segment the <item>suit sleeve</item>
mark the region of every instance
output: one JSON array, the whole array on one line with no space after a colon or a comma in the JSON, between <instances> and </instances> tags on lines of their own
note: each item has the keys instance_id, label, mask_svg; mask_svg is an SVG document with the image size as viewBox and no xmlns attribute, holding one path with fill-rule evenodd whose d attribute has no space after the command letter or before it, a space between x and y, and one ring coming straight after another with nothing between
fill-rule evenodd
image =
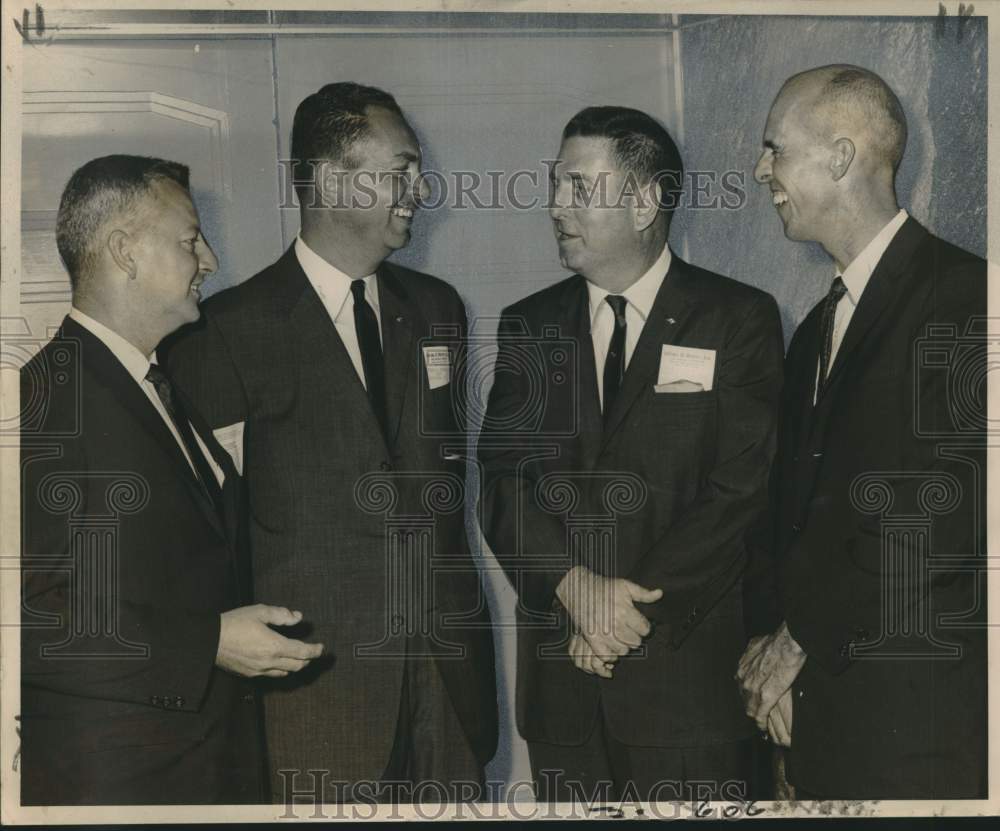
<instances>
[{"instance_id":1,"label":"suit sleeve","mask_svg":"<svg viewBox=\"0 0 1000 831\"><path fill-rule=\"evenodd\" d=\"M803 534L786 558L787 568L800 569L784 581L796 588L784 594L784 612L790 633L809 656L831 674L846 671L852 664L852 646L875 641L905 621L934 638L937 615L964 612L961 620L984 623L986 606L977 594L978 576L975 561L985 552L985 449L986 397L976 385L987 375L986 352L959 343L973 317L985 315L985 267L954 273L953 289L930 296L933 310L908 333L910 362L900 370L906 374L894 429L900 446L897 470L866 473L869 488L857 477L851 494L841 495L845 508L844 534L832 539ZM923 576L911 558L917 550L903 538L894 552L888 549L876 505L888 494L894 515L928 519L929 555L935 559L934 567ZM944 327L958 336L943 344L951 358L947 364L924 358L918 346L932 330ZM944 632L944 640L955 644L965 636L958 624ZM970 294L960 286L979 286ZM922 624L917 620L923 615L931 616Z\"/></svg>"},{"instance_id":2,"label":"suit sleeve","mask_svg":"<svg viewBox=\"0 0 1000 831\"><path fill-rule=\"evenodd\" d=\"M715 461L712 470L687 510L641 558L627 578L647 588L661 588L665 595L658 601L642 609L656 624L656 637L676 648L701 621L716 602L742 575L746 562L746 530L758 520L766 505L768 476L775 448L776 414L782 379L783 340L777 305L769 295L756 300L724 346L717 381L718 420Z\"/></svg>"},{"instance_id":3,"label":"suit sleeve","mask_svg":"<svg viewBox=\"0 0 1000 831\"><path fill-rule=\"evenodd\" d=\"M536 486L543 474L541 461L552 454L538 433L521 418L533 401L532 368L525 363L525 352L517 347L516 336L522 332L519 320L507 310L501 319L498 331L498 350L493 383L478 446L478 455L482 476L481 526L487 542L517 593L522 608L537 613L551 613L556 588L572 565L566 554L566 529L559 517L541 508L536 497Z\"/></svg>"},{"instance_id":4,"label":"suit sleeve","mask_svg":"<svg viewBox=\"0 0 1000 831\"><path fill-rule=\"evenodd\" d=\"M746 540L748 560L742 583L744 620L747 638L771 634L780 626L783 620L778 582L778 563L776 554L778 497L781 485L780 476L785 467L785 454L789 452L784 441L789 429L789 416L793 412L789 386L786 382L782 387L778 412L776 454L770 471L767 506L748 530ZM799 344L793 336L784 364L786 368L792 365Z\"/></svg>"},{"instance_id":5,"label":"suit sleeve","mask_svg":"<svg viewBox=\"0 0 1000 831\"><path fill-rule=\"evenodd\" d=\"M107 517L107 476L94 461L88 460L83 436L52 427L51 422L22 440L21 491L22 519L22 684L72 696L161 706L190 711L199 709L212 677L219 638L220 614L185 606L185 598L165 598L162 605L148 605L120 595L113 574L100 568L107 560L86 550L87 527ZM48 400L53 410L72 408L73 402ZM22 377L22 394L32 400L31 381ZM149 556L126 549L117 552L119 558ZM132 546L141 536L134 533L118 535ZM141 511L130 522L141 523Z\"/></svg>"}]
</instances>

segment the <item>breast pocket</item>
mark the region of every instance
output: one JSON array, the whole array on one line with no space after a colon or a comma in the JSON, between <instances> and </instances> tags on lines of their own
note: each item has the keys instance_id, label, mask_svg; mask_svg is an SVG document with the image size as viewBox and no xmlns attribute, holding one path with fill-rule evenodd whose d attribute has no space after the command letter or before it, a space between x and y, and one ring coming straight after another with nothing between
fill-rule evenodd
<instances>
[{"instance_id":1,"label":"breast pocket","mask_svg":"<svg viewBox=\"0 0 1000 831\"><path fill-rule=\"evenodd\" d=\"M700 431L713 422L717 405L717 393L713 391L682 393L659 393L651 391L646 410L649 418L649 426L654 429L677 431Z\"/></svg>"}]
</instances>

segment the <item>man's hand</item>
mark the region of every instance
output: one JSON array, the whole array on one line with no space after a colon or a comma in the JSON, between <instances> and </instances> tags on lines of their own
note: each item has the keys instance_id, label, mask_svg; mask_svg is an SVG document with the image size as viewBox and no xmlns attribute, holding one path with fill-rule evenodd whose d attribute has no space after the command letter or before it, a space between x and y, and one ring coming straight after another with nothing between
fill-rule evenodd
<instances>
[{"instance_id":1,"label":"man's hand","mask_svg":"<svg viewBox=\"0 0 1000 831\"><path fill-rule=\"evenodd\" d=\"M567 610L577 630L586 640L594 654L605 663L612 663L632 649L638 647L651 630L650 622L635 608L634 603L653 603L664 595L661 589L650 590L622 578L610 578L597 574L582 566L575 566L563 578L556 590L556 596Z\"/></svg>"},{"instance_id":2,"label":"man's hand","mask_svg":"<svg viewBox=\"0 0 1000 831\"><path fill-rule=\"evenodd\" d=\"M257 604L232 610L222 613L216 665L233 673L247 677L263 676L282 677L302 669L323 652L323 644L311 644L283 637L268 626L290 626L301 622L302 613L281 607Z\"/></svg>"},{"instance_id":3,"label":"man's hand","mask_svg":"<svg viewBox=\"0 0 1000 831\"><path fill-rule=\"evenodd\" d=\"M753 639L741 658L736 677L739 682L747 713L755 721L761 731L768 731L768 716L779 700L790 688L808 657L788 631L787 624L783 623L772 635ZM790 716L787 731L790 740Z\"/></svg>"},{"instance_id":4,"label":"man's hand","mask_svg":"<svg viewBox=\"0 0 1000 831\"><path fill-rule=\"evenodd\" d=\"M779 698L777 703L768 716L768 732L772 741L779 746L791 747L792 717L793 701L791 687Z\"/></svg>"},{"instance_id":5,"label":"man's hand","mask_svg":"<svg viewBox=\"0 0 1000 831\"><path fill-rule=\"evenodd\" d=\"M587 674L595 674L607 679L612 679L613 664L605 661L594 653L588 641L579 632L574 632L571 636L568 647L568 652L575 666Z\"/></svg>"}]
</instances>

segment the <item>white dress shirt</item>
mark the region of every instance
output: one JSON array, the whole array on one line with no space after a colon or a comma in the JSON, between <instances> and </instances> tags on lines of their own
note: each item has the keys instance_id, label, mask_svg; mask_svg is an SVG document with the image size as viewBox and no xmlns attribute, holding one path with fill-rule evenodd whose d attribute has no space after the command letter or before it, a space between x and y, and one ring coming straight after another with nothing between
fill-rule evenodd
<instances>
[{"instance_id":1,"label":"white dress shirt","mask_svg":"<svg viewBox=\"0 0 1000 831\"><path fill-rule=\"evenodd\" d=\"M874 271L894 237L909 216L902 208L882 229L855 258L842 273L837 269L835 277L841 277L847 291L841 296L835 311L831 353L828 370L832 369L839 349L851 319L860 301L862 295ZM814 404L819 381L819 361L817 367L817 386L814 390Z\"/></svg>"},{"instance_id":2,"label":"white dress shirt","mask_svg":"<svg viewBox=\"0 0 1000 831\"><path fill-rule=\"evenodd\" d=\"M321 300L347 351L361 383L367 388L361 353L354 320L354 299L351 290L353 279L329 263L309 247L299 235L295 244L295 254L307 278ZM381 339L382 331L376 275L372 274L364 278L365 286L365 298L375 313Z\"/></svg>"},{"instance_id":3,"label":"white dress shirt","mask_svg":"<svg viewBox=\"0 0 1000 831\"><path fill-rule=\"evenodd\" d=\"M145 378L155 358L155 352L149 356L145 356L131 343L114 331L77 309L73 306L68 316L96 337L108 348L146 395L172 434L193 472L197 473L184 442L164 406L153 384ZM192 432L199 448L221 487L224 481L224 474L196 431L192 426Z\"/></svg>"},{"instance_id":4,"label":"white dress shirt","mask_svg":"<svg viewBox=\"0 0 1000 831\"><path fill-rule=\"evenodd\" d=\"M657 294L671 265L671 254L668 246L664 246L662 253L648 271L622 293L627 302L625 311L626 323L625 363L626 370ZM599 397L603 412L603 384L604 366L614 329L615 317L613 309L604 299L611 293L587 280L590 319Z\"/></svg>"}]
</instances>

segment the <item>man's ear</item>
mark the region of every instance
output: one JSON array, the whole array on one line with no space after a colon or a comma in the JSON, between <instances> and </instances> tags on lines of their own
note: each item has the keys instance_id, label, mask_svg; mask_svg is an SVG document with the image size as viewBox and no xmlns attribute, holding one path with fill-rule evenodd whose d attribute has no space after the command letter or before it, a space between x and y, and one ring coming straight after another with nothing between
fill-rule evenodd
<instances>
[{"instance_id":1,"label":"man's ear","mask_svg":"<svg viewBox=\"0 0 1000 831\"><path fill-rule=\"evenodd\" d=\"M841 179L848 171L855 155L855 144L848 138L844 137L836 140L834 143L833 153L831 158L830 167L834 181Z\"/></svg>"},{"instance_id":2,"label":"man's ear","mask_svg":"<svg viewBox=\"0 0 1000 831\"><path fill-rule=\"evenodd\" d=\"M311 207L332 208L346 207L346 184L347 172L327 159L315 163L314 171L315 183L314 201Z\"/></svg>"},{"instance_id":3,"label":"man's ear","mask_svg":"<svg viewBox=\"0 0 1000 831\"><path fill-rule=\"evenodd\" d=\"M637 231L644 231L655 222L658 216L662 198L662 188L658 179L655 178L638 191L635 213L635 225Z\"/></svg>"},{"instance_id":4,"label":"man's ear","mask_svg":"<svg viewBox=\"0 0 1000 831\"><path fill-rule=\"evenodd\" d=\"M107 242L107 249L117 266L132 280L136 279L137 271L137 265L133 251L135 240L129 233L122 229L117 228L110 233Z\"/></svg>"}]
</instances>

